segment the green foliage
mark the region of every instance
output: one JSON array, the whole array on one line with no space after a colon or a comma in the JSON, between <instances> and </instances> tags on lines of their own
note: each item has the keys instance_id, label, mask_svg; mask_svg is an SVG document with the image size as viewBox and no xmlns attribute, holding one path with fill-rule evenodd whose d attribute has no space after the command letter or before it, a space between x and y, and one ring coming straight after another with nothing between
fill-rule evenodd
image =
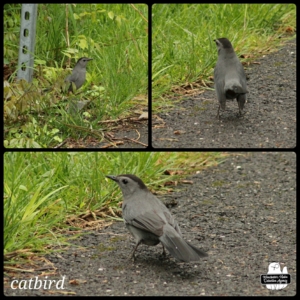
<instances>
[{"instance_id":1,"label":"green foliage","mask_svg":"<svg viewBox=\"0 0 300 300\"><path fill-rule=\"evenodd\" d=\"M290 26L290 31L295 30L296 23L295 10L296 6L292 4L175 4L154 4L152 8L152 78L153 82L152 97L154 107L165 107L163 97L171 92L174 86L183 85L203 80L209 83L217 57L217 52L213 39L221 37L226 37L232 42L237 54L248 54L248 60L253 59L259 55L275 49L283 41Z\"/></svg>"},{"instance_id":2,"label":"green foliage","mask_svg":"<svg viewBox=\"0 0 300 300\"><path fill-rule=\"evenodd\" d=\"M5 134L6 146L11 144L10 139L16 139L13 133L9 133L10 129L29 123L27 127L23 127L20 139L32 139L42 147L51 147L57 145L57 139L50 134L45 140L45 132L50 132L54 129L60 131L62 141L68 137L78 137L78 127L83 126L82 136L86 136L90 133L86 129L99 127L99 121L128 115L136 106L136 102L131 100L142 95L147 99L148 83L148 38L147 29L148 5L142 4L38 4L38 13L35 52L35 78L31 87L14 82L15 74L10 77L9 85L5 92ZM94 58L87 66L87 79L84 85L80 89L77 96L64 94L64 80L74 66L78 59L84 56ZM69 103L73 99L80 101L88 101L92 103L76 116L67 116ZM11 26L8 20L4 25L5 34L4 47L6 52L18 49L18 39L14 41L14 48L11 44L10 32ZM32 135L33 117L38 121L40 127L45 129L39 132L35 130L34 138ZM65 126L72 119L71 125L78 125L77 130ZM14 14L19 20L20 4ZM4 12L5 19L10 20L7 16L10 5ZM43 93L42 89L50 87L50 91ZM89 114L89 122L85 121ZM36 117L37 113L43 117ZM147 108L146 102L143 108ZM76 120L80 122L74 124Z\"/></svg>"},{"instance_id":3,"label":"green foliage","mask_svg":"<svg viewBox=\"0 0 300 300\"><path fill-rule=\"evenodd\" d=\"M4 189L4 254L20 249L30 248L34 247L36 251L41 250L46 240L48 244L53 244L54 240L48 235L53 225L61 219L60 210L66 206L61 199L56 198L56 194L66 187L59 182L54 169L45 171L45 162L42 162L44 166L39 165L40 161L35 166L33 165L34 153L6 153L4 157L5 164L4 171L5 176ZM46 223L43 222L47 219Z\"/></svg>"},{"instance_id":4,"label":"green foliage","mask_svg":"<svg viewBox=\"0 0 300 300\"><path fill-rule=\"evenodd\" d=\"M20 25L20 20L21 4L5 4L4 7L3 19L4 33L4 43L3 47L4 51L4 63L8 64L11 60L15 60L18 56L18 52L19 48L18 45L19 41Z\"/></svg>"},{"instance_id":5,"label":"green foliage","mask_svg":"<svg viewBox=\"0 0 300 300\"><path fill-rule=\"evenodd\" d=\"M28 252L36 251L45 252L49 251L49 245L60 245L64 240L63 229L68 226L66 222L69 216L79 215L87 212L109 207L114 211L120 211L119 204L121 200L121 194L119 188L104 176L130 173L140 177L152 191L169 192L171 188L169 184L165 187L164 183L176 180L205 167L219 163L224 158L224 154L216 153L154 152L6 152L4 157L4 255L9 258L13 252L28 249Z\"/></svg>"}]
</instances>

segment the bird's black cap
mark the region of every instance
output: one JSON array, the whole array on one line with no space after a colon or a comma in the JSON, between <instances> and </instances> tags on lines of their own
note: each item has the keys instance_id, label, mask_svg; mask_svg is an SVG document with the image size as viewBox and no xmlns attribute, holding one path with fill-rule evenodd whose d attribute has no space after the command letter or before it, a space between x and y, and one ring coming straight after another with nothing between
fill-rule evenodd
<instances>
[{"instance_id":1,"label":"bird's black cap","mask_svg":"<svg viewBox=\"0 0 300 300\"><path fill-rule=\"evenodd\" d=\"M107 175L106 177L111 179L117 182L119 181L119 177L127 177L138 183L139 187L142 189L147 189L146 185L145 185L141 179L134 175L130 174L121 174L117 176L111 175Z\"/></svg>"},{"instance_id":2,"label":"bird's black cap","mask_svg":"<svg viewBox=\"0 0 300 300\"><path fill-rule=\"evenodd\" d=\"M231 42L226 38L218 38L220 39L216 39L223 45L224 48L229 48L227 49L233 48Z\"/></svg>"}]
</instances>

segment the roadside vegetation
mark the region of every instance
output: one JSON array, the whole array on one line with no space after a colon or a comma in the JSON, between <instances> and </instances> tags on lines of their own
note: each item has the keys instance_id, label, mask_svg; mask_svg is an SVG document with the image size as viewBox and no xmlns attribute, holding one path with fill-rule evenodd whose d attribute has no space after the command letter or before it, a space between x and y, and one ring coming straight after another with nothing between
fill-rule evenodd
<instances>
[{"instance_id":1,"label":"roadside vegetation","mask_svg":"<svg viewBox=\"0 0 300 300\"><path fill-rule=\"evenodd\" d=\"M80 233L100 229L115 220L121 220L121 205L122 198L120 189L104 175L134 174L142 179L151 191L160 194L159 198L163 198L163 194L172 192L177 184L184 181L188 175L193 174L211 166L216 166L226 159L229 154L214 152L198 153L190 152L50 152L6 152L4 157L4 261L6 270L10 270L19 264L56 250L60 251L66 247L72 238ZM187 180L186 184L193 184Z\"/></svg>"},{"instance_id":2,"label":"roadside vegetation","mask_svg":"<svg viewBox=\"0 0 300 300\"><path fill-rule=\"evenodd\" d=\"M97 138L100 142L103 137L103 131L109 123L103 121L120 119L147 111L148 105L148 6L144 4L38 4L36 39L34 58L34 78L32 83L16 81L19 44L21 4L5 4L3 13L4 23L4 146L8 148L40 148L55 147L68 138L76 140L83 139L89 136ZM64 84L64 80L69 74L79 58L85 56L94 59L87 64L87 79L85 83L74 95L63 93L61 89ZM89 104L83 110L72 112L72 103L79 101ZM42 92L49 87L50 91Z\"/></svg>"}]
</instances>

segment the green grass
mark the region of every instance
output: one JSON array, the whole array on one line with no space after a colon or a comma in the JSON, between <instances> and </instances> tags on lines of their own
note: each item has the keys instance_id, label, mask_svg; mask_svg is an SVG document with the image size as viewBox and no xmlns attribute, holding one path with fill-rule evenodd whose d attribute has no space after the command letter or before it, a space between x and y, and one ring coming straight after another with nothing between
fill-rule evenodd
<instances>
[{"instance_id":1,"label":"green grass","mask_svg":"<svg viewBox=\"0 0 300 300\"><path fill-rule=\"evenodd\" d=\"M34 255L46 253L54 249L61 249L68 241L66 237L71 229L73 233L77 230L82 231L82 227L75 222L70 226L70 218L82 220L77 217L83 214L90 214L97 220L101 219L105 220L120 219L120 208L119 204L122 199L120 190L116 184L104 176L128 173L134 174L142 179L151 191L162 193L168 193L173 189L175 182L205 168L219 164L226 158L227 154L218 153L170 152L109 152L103 153L87 152L8 152L4 156L4 252L6 264L14 264ZM96 212L103 212L97 215ZM164 185L168 181L168 185Z\"/></svg>"},{"instance_id":2,"label":"green grass","mask_svg":"<svg viewBox=\"0 0 300 300\"><path fill-rule=\"evenodd\" d=\"M264 54L277 49L288 38L295 38L296 18L296 6L292 4L165 4L155 4L152 9L152 105L154 110L161 108L165 110L167 105L174 105L173 101L169 100L171 96L179 98L183 95L176 95L174 91L177 86L187 87L199 84L205 89L206 84L212 86L213 69L217 59L217 53L214 38L227 37L232 43L238 55L244 55L248 62Z\"/></svg>"},{"instance_id":3,"label":"green grass","mask_svg":"<svg viewBox=\"0 0 300 300\"><path fill-rule=\"evenodd\" d=\"M110 119L115 119L129 115L135 109L148 109L148 6L144 4L38 4L38 13L35 52L35 66L34 79L31 84L15 81L16 71L9 79L4 90L5 147L53 147L68 137L76 139L92 136L96 137L100 140L103 127L98 121ZM18 57L19 41L20 11L21 5L7 4L4 10L4 61L13 67ZM64 78L70 73L70 69L65 69L66 65L73 68L77 60L84 55L94 59L88 63L88 71L86 83L79 90L79 95L62 95L60 87L64 84ZM73 99L92 101L83 112L72 114L67 109ZM51 92L43 94L40 90L49 86L54 88Z\"/></svg>"}]
</instances>

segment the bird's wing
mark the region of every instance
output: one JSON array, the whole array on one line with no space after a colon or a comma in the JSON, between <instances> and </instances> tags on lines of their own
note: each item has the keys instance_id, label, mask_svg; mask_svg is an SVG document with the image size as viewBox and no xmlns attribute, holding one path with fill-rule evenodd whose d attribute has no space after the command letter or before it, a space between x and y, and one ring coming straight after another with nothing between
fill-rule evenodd
<instances>
[{"instance_id":1,"label":"bird's wing","mask_svg":"<svg viewBox=\"0 0 300 300\"><path fill-rule=\"evenodd\" d=\"M214 70L214 83L217 95L219 101L226 101L225 94L224 95L225 77L226 73L224 72L225 68L225 67L221 65L217 63L217 64ZM215 70L219 69L218 70L218 71Z\"/></svg>"},{"instance_id":2,"label":"bird's wing","mask_svg":"<svg viewBox=\"0 0 300 300\"><path fill-rule=\"evenodd\" d=\"M153 209L153 207L157 207L157 209L154 214L158 214L163 222L164 224L168 224L172 227L181 235L178 225L175 219L169 210L164 203L152 194L150 193L148 193L145 198L147 205L147 211L152 211Z\"/></svg>"},{"instance_id":3,"label":"bird's wing","mask_svg":"<svg viewBox=\"0 0 300 300\"><path fill-rule=\"evenodd\" d=\"M66 78L65 81L74 82L78 80L79 74L78 72L74 72Z\"/></svg>"},{"instance_id":4,"label":"bird's wing","mask_svg":"<svg viewBox=\"0 0 300 300\"><path fill-rule=\"evenodd\" d=\"M163 211L163 215L164 214L167 221L169 225L173 227L177 232L177 234L178 232L180 236L181 234L181 232L177 222L176 221L169 211L167 209Z\"/></svg>"},{"instance_id":5,"label":"bird's wing","mask_svg":"<svg viewBox=\"0 0 300 300\"><path fill-rule=\"evenodd\" d=\"M166 223L153 209L152 211L148 211L133 218L123 216L125 222L135 227L152 233L158 236L158 237L162 235L163 233L163 227Z\"/></svg>"}]
</instances>

